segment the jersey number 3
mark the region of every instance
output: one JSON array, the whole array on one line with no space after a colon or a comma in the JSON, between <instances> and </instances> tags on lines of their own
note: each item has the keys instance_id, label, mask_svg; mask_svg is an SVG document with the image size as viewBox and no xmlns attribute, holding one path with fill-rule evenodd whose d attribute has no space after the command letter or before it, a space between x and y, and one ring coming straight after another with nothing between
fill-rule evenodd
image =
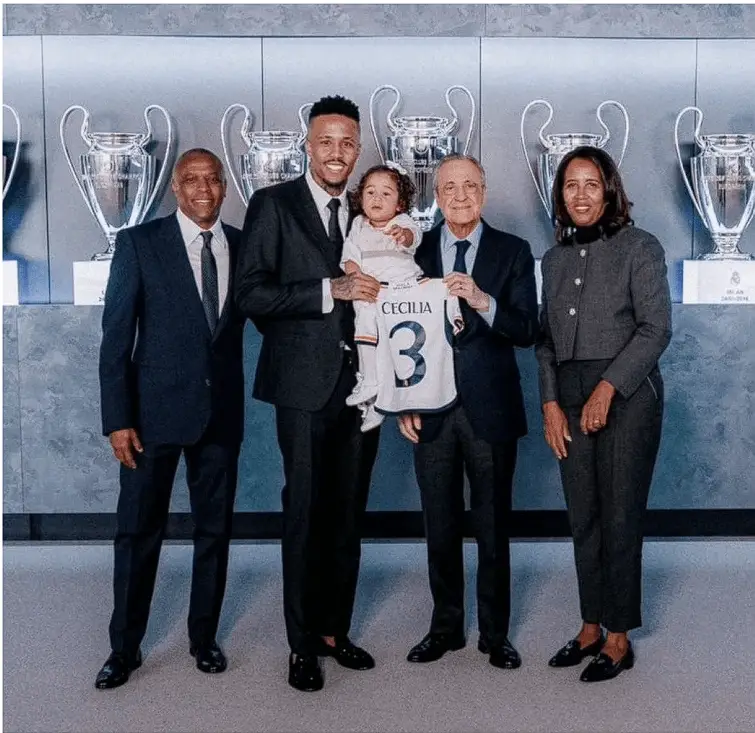
<instances>
[{"instance_id":1,"label":"jersey number 3","mask_svg":"<svg viewBox=\"0 0 755 733\"><path fill-rule=\"evenodd\" d=\"M422 348L425 344L426 340L426 333L424 328L416 321L404 321L394 325L389 334L389 339L393 339L394 335L401 330L407 330L411 331L414 337L414 341L409 347L398 350L398 355L409 357L414 363L414 371L407 377L401 378L394 371L395 379L395 386L398 388L415 386L424 379L426 372L426 362L421 353Z\"/></svg>"}]
</instances>

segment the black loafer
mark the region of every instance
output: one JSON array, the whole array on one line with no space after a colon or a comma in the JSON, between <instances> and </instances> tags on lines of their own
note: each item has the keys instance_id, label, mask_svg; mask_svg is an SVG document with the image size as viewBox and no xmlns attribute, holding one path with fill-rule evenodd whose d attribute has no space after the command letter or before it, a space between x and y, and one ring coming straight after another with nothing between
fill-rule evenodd
<instances>
[{"instance_id":1,"label":"black loafer","mask_svg":"<svg viewBox=\"0 0 755 733\"><path fill-rule=\"evenodd\" d=\"M142 663L142 656L140 648L135 655L131 655L113 652L108 658L96 677L95 686L98 689L112 689L121 686L127 682L131 672L139 668Z\"/></svg>"},{"instance_id":2,"label":"black loafer","mask_svg":"<svg viewBox=\"0 0 755 733\"><path fill-rule=\"evenodd\" d=\"M190 653L196 660L196 666L201 672L212 674L217 673L221 673L227 669L227 661L225 656L216 642L213 641L208 644L196 645L192 644L190 647Z\"/></svg>"},{"instance_id":3,"label":"black loafer","mask_svg":"<svg viewBox=\"0 0 755 733\"><path fill-rule=\"evenodd\" d=\"M622 658L615 662L606 653L600 653L595 656L583 671L579 679L584 682L596 682L609 680L614 678L619 675L622 671L632 669L635 660L633 650L630 643L629 648Z\"/></svg>"},{"instance_id":4,"label":"black loafer","mask_svg":"<svg viewBox=\"0 0 755 733\"><path fill-rule=\"evenodd\" d=\"M448 651L460 650L466 645L466 641L463 635L448 634L440 633L429 633L416 645L411 649L407 656L407 661L415 663L426 663L438 660Z\"/></svg>"},{"instance_id":5,"label":"black loafer","mask_svg":"<svg viewBox=\"0 0 755 733\"><path fill-rule=\"evenodd\" d=\"M297 654L291 653L289 657L289 672L288 681L289 685L298 690L308 692L321 690L324 685L323 677L318 658L315 654Z\"/></svg>"},{"instance_id":6,"label":"black loafer","mask_svg":"<svg viewBox=\"0 0 755 733\"><path fill-rule=\"evenodd\" d=\"M335 637L335 646L331 646L323 640L318 655L332 657L342 666L354 670L362 671L371 669L375 667L375 662L372 656L365 650L355 645L346 637Z\"/></svg>"},{"instance_id":7,"label":"black loafer","mask_svg":"<svg viewBox=\"0 0 755 733\"><path fill-rule=\"evenodd\" d=\"M515 669L520 667L522 662L519 654L507 638L500 644L490 646L485 639L481 637L478 641L478 650L484 654L490 654L489 662L493 666L504 669Z\"/></svg>"},{"instance_id":8,"label":"black loafer","mask_svg":"<svg viewBox=\"0 0 755 733\"><path fill-rule=\"evenodd\" d=\"M556 668L569 667L580 664L585 658L597 655L605 642L603 634L594 642L582 648L577 638L571 640L559 650L556 653L548 662L549 666Z\"/></svg>"}]
</instances>

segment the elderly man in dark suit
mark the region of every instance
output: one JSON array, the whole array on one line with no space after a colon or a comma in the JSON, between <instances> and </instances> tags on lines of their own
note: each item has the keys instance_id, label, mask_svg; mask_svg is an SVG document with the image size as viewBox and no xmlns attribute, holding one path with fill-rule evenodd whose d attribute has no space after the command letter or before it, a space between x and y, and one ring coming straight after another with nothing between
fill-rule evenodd
<instances>
[{"instance_id":1,"label":"elderly man in dark suit","mask_svg":"<svg viewBox=\"0 0 755 733\"><path fill-rule=\"evenodd\" d=\"M145 632L173 483L181 454L185 459L194 530L194 556L188 622L190 650L201 672L221 673L228 664L215 638L225 587L239 451L242 438L244 394L242 360L243 318L236 308L230 293L240 232L220 222L219 213L227 189L222 164L212 152L198 148L187 151L177 160L171 184L179 206L175 214L119 232L105 298L100 356L100 376L103 431L121 465L114 564L114 609L109 629L112 653L96 678L97 689L122 686L143 660L139 646Z\"/></svg>"},{"instance_id":2,"label":"elderly man in dark suit","mask_svg":"<svg viewBox=\"0 0 755 733\"><path fill-rule=\"evenodd\" d=\"M360 152L359 110L353 102L339 96L322 98L311 108L306 148L309 158L308 172L299 179L259 190L250 201L244 225L235 292L239 308L256 322L263 334L253 396L275 406L278 439L285 478L282 500L284 521L282 547L285 622L290 647L288 684L301 691L320 690L324 684L318 656L332 656L342 665L352 669L369 669L375 665L371 656L348 639L360 557L359 521L365 509L370 475L377 448L378 430L362 435L358 410L344 403L355 384L352 300L376 300L380 283L363 273L344 275L339 266L343 242L352 219L345 187Z\"/></svg>"},{"instance_id":3,"label":"elderly man in dark suit","mask_svg":"<svg viewBox=\"0 0 755 733\"><path fill-rule=\"evenodd\" d=\"M414 443L415 469L421 496L426 531L430 586L435 606L428 635L408 653L409 662L430 662L465 645L463 562L464 472L469 478L471 512L478 549L478 575L477 582L479 637L478 647L495 667L514 668L521 665L520 656L508 640L510 600L509 522L518 438L526 434L526 421L514 348L533 345L538 326L533 257L528 242L493 228L480 218L486 194L484 169L473 157L454 155L444 158L436 173L435 196L446 221L425 234L415 259L429 277L444 277L450 293L460 298L465 325L454 348L454 367L458 398L454 406L441 414L400 416L399 425L402 434Z\"/></svg>"}]
</instances>

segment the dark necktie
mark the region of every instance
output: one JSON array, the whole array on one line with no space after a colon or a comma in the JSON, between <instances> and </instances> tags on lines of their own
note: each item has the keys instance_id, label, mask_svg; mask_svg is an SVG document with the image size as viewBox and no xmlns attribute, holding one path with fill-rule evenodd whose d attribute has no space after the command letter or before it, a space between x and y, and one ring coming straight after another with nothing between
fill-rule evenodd
<instances>
[{"instance_id":1,"label":"dark necktie","mask_svg":"<svg viewBox=\"0 0 755 733\"><path fill-rule=\"evenodd\" d=\"M467 269L465 260L465 256L471 244L467 239L454 242L457 249L453 267L453 271L465 274L467 274Z\"/></svg>"},{"instance_id":2,"label":"dark necktie","mask_svg":"<svg viewBox=\"0 0 755 733\"><path fill-rule=\"evenodd\" d=\"M217 268L216 261L211 249L212 231L207 231L200 232L203 242L201 254L201 268L202 302L210 332L214 334L219 315L219 294Z\"/></svg>"},{"instance_id":3,"label":"dark necktie","mask_svg":"<svg viewBox=\"0 0 755 733\"><path fill-rule=\"evenodd\" d=\"M338 217L338 213L341 203L340 199L336 198L332 198L326 207L330 210L330 215L328 227L328 236L331 242L336 248L340 259L342 249L344 240L339 223Z\"/></svg>"}]
</instances>

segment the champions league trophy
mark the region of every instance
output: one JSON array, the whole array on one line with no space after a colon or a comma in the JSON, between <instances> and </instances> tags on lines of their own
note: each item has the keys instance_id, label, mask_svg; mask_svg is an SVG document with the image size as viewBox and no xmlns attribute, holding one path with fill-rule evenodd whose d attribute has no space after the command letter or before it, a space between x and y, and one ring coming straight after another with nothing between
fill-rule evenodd
<instances>
[{"instance_id":1,"label":"champions league trophy","mask_svg":"<svg viewBox=\"0 0 755 733\"><path fill-rule=\"evenodd\" d=\"M170 168L168 161L171 151L173 128L168 112L160 105L150 105L145 108L144 115L147 131L143 133L103 132L89 132L90 113L81 105L72 105L63 114L59 128L60 138L69 168L80 191L87 207L102 229L108 242L107 251L93 255L93 260L112 260L117 233L122 229L140 224L145 218L164 182ZM168 135L165 159L155 184L155 157L147 153L146 147L152 138L152 129L148 115L153 109L163 113L167 123ZM82 111L84 116L80 132L83 141L88 147L87 152L79 156L82 184L75 170L65 139L65 124L71 113L76 110Z\"/></svg>"},{"instance_id":2,"label":"champions league trophy","mask_svg":"<svg viewBox=\"0 0 755 733\"><path fill-rule=\"evenodd\" d=\"M307 125L304 115L305 110L313 105L307 102L298 109L301 131L250 131L251 115L249 108L245 104L235 103L227 108L221 120L221 141L230 176L243 203L247 203L255 190L299 177L305 172L306 156L304 145L307 133ZM245 115L240 134L247 147L247 152L239 156L241 174L240 181L233 164L226 137L227 122L230 114L237 109L243 110Z\"/></svg>"},{"instance_id":3,"label":"champions league trophy","mask_svg":"<svg viewBox=\"0 0 755 733\"><path fill-rule=\"evenodd\" d=\"M755 134L700 134L703 117L702 111L694 106L687 106L678 114L674 131L677 156L687 190L697 211L715 243L714 251L697 257L703 260L753 260L753 255L739 251L738 242L755 213ZM694 111L698 117L693 138L701 151L690 159L691 186L683 164L679 142L678 131L680 120L689 111Z\"/></svg>"},{"instance_id":4,"label":"champions league trophy","mask_svg":"<svg viewBox=\"0 0 755 733\"><path fill-rule=\"evenodd\" d=\"M417 191L417 201L411 212L412 217L425 232L432 227L437 209L433 188L434 173L443 157L458 152L458 138L455 134L459 124L458 115L450 100L451 91L458 90L465 92L471 103L471 116L469 130L463 152L467 153L474 129L475 115L475 102L471 93L466 87L459 85L450 86L445 93L446 103L453 117L415 116L391 117L401 101L400 92L394 85L384 84L375 89L370 98L370 123L374 140L383 162L389 161L405 169L415 184ZM390 133L387 137L385 149L380 144L374 118L375 99L384 90L391 90L397 98L385 117Z\"/></svg>"},{"instance_id":5,"label":"champions league trophy","mask_svg":"<svg viewBox=\"0 0 755 733\"><path fill-rule=\"evenodd\" d=\"M581 133L543 134L553 118L553 107L546 99L536 99L527 104L522 113L520 125L520 134L523 152L536 189L549 218L552 218L552 191L558 165L566 154L575 148L585 145L603 149L610 139L610 132L602 117L603 108L610 105L617 107L624 117L625 126L623 143L617 166L621 165L628 144L629 126L628 113L622 104L613 100L606 100L597 107L596 116L599 123L604 130L604 134ZM536 175L528 154L525 139L525 118L530 109L538 105L544 105L548 110L548 118L538 132L538 137L545 150L538 157L538 175Z\"/></svg>"},{"instance_id":6,"label":"champions league trophy","mask_svg":"<svg viewBox=\"0 0 755 733\"><path fill-rule=\"evenodd\" d=\"M15 109L9 105L3 103L2 107L10 112L15 121L16 127L16 138L13 157L10 169L5 179L5 169L6 159L3 155L3 173L5 180L2 193L3 200L9 189L16 170L20 155L21 145L21 126L19 117Z\"/></svg>"}]
</instances>

